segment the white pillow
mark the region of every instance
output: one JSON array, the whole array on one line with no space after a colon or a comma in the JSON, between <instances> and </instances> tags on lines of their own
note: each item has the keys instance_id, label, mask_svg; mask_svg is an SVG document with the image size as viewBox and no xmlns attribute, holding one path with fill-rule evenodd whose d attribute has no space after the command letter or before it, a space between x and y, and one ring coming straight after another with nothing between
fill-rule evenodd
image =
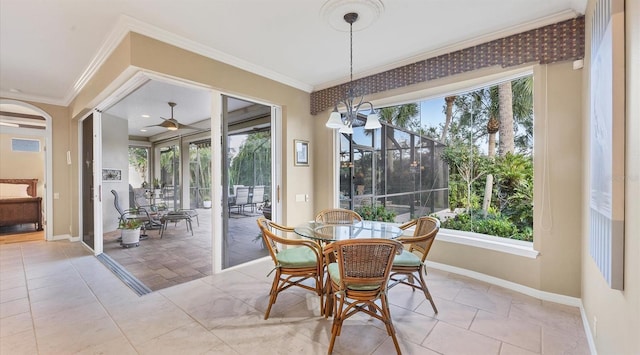
<instances>
[{"instance_id":1,"label":"white pillow","mask_svg":"<svg viewBox=\"0 0 640 355\"><path fill-rule=\"evenodd\" d=\"M28 184L18 184L0 183L0 198L19 198L30 197L27 192Z\"/></svg>"}]
</instances>

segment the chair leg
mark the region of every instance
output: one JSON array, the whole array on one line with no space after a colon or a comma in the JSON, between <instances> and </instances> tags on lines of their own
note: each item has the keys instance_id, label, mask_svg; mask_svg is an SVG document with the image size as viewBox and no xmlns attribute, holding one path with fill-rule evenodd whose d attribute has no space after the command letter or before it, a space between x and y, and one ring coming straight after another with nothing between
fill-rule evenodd
<instances>
[{"instance_id":1,"label":"chair leg","mask_svg":"<svg viewBox=\"0 0 640 355\"><path fill-rule=\"evenodd\" d=\"M333 296L334 312L334 319L332 325L332 333L330 343L328 350L328 354L331 354L333 350L336 338L336 337L340 335L342 324L343 319L342 318L342 311L344 304L344 300L342 297L338 297L334 292Z\"/></svg>"},{"instance_id":2,"label":"chair leg","mask_svg":"<svg viewBox=\"0 0 640 355\"><path fill-rule=\"evenodd\" d=\"M162 240L164 232L164 231L166 228L167 221L166 220L161 224L160 229L160 237Z\"/></svg>"},{"instance_id":3,"label":"chair leg","mask_svg":"<svg viewBox=\"0 0 640 355\"><path fill-rule=\"evenodd\" d=\"M388 300L385 294L382 294L380 300L381 298L381 305L382 305L381 309L383 314L382 315L389 335L391 336L394 343L397 354L401 355L401 351L399 345L395 332L394 326L393 326L388 303Z\"/></svg>"},{"instance_id":4,"label":"chair leg","mask_svg":"<svg viewBox=\"0 0 640 355\"><path fill-rule=\"evenodd\" d=\"M267 320L269 316L272 306L276 301L277 296L279 287L280 277L281 279L281 274L279 269L276 269L276 273L275 274L270 292L270 295L269 304L265 313L265 315L264 319Z\"/></svg>"},{"instance_id":5,"label":"chair leg","mask_svg":"<svg viewBox=\"0 0 640 355\"><path fill-rule=\"evenodd\" d=\"M419 283L420 283L425 296L430 302L435 313L437 314L438 312L432 296L429 291L425 281L424 278L424 273L425 275L424 269L424 265L421 265L419 272Z\"/></svg>"}]
</instances>

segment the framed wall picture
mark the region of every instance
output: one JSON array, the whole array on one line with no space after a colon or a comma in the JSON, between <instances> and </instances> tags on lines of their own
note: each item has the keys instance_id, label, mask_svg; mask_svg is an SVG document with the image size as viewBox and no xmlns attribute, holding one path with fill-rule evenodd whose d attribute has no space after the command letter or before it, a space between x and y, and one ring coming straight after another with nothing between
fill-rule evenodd
<instances>
[{"instance_id":1,"label":"framed wall picture","mask_svg":"<svg viewBox=\"0 0 640 355\"><path fill-rule=\"evenodd\" d=\"M102 180L105 181L121 181L122 179L122 171L119 169L103 169L102 172Z\"/></svg>"},{"instance_id":2,"label":"framed wall picture","mask_svg":"<svg viewBox=\"0 0 640 355\"><path fill-rule=\"evenodd\" d=\"M297 166L309 166L309 145L308 141L298 140L294 140L294 164Z\"/></svg>"}]
</instances>

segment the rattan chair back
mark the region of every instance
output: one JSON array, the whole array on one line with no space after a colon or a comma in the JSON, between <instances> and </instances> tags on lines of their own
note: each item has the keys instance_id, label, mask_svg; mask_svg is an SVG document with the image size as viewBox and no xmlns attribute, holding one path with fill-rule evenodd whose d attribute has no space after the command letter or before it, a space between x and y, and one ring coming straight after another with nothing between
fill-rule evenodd
<instances>
[{"instance_id":1,"label":"rattan chair back","mask_svg":"<svg viewBox=\"0 0 640 355\"><path fill-rule=\"evenodd\" d=\"M363 220L361 216L356 212L352 210L337 208L331 209L326 209L319 212L316 216L315 220L320 223L327 224L352 224Z\"/></svg>"},{"instance_id":2,"label":"rattan chair back","mask_svg":"<svg viewBox=\"0 0 640 355\"><path fill-rule=\"evenodd\" d=\"M440 221L436 218L427 216L423 216L415 220L415 229L413 237L402 237L397 240L406 245L409 245L409 252L416 252L420 253L421 261L424 262L432 246L440 227Z\"/></svg>"}]
</instances>

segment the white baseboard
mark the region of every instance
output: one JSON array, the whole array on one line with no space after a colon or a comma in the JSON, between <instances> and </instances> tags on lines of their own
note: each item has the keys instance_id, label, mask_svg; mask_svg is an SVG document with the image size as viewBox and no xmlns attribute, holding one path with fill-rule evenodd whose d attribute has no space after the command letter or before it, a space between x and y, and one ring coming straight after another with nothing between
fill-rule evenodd
<instances>
[{"instance_id":1,"label":"white baseboard","mask_svg":"<svg viewBox=\"0 0 640 355\"><path fill-rule=\"evenodd\" d=\"M68 240L72 242L76 242L81 240L80 237L72 237L71 235L67 234L63 234L61 235L54 235L51 240L53 241L64 240Z\"/></svg>"},{"instance_id":2,"label":"white baseboard","mask_svg":"<svg viewBox=\"0 0 640 355\"><path fill-rule=\"evenodd\" d=\"M539 290L512 282L477 272L444 264L429 261L425 261L426 266L432 268L465 276L525 294L535 298L543 300L571 306L578 307L580 311L581 317L591 354L596 355L597 353L595 345L587 316L583 306L582 300L579 298L562 295Z\"/></svg>"},{"instance_id":3,"label":"white baseboard","mask_svg":"<svg viewBox=\"0 0 640 355\"><path fill-rule=\"evenodd\" d=\"M585 310L583 306L582 301L580 307L580 312L588 343L591 355L597 355L597 351L594 340L592 334L593 334L590 328L590 324Z\"/></svg>"}]
</instances>

